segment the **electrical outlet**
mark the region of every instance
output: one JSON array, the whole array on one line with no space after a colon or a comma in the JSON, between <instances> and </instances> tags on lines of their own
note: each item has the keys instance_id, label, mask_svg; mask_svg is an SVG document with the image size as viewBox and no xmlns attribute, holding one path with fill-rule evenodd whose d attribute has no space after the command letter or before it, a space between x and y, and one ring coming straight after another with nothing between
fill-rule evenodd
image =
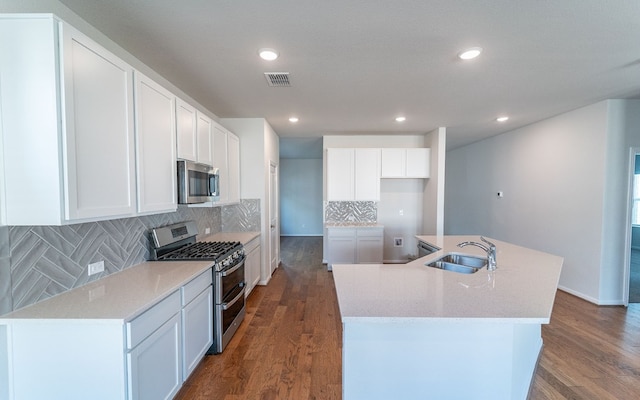
<instances>
[{"instance_id":1,"label":"electrical outlet","mask_svg":"<svg viewBox=\"0 0 640 400\"><path fill-rule=\"evenodd\" d=\"M98 262L92 263L88 265L88 274L89 276L97 274L104 271L104 261L100 261Z\"/></svg>"},{"instance_id":2,"label":"electrical outlet","mask_svg":"<svg viewBox=\"0 0 640 400\"><path fill-rule=\"evenodd\" d=\"M399 210L399 215L402 216L404 215L404 210L402 209Z\"/></svg>"},{"instance_id":3,"label":"electrical outlet","mask_svg":"<svg viewBox=\"0 0 640 400\"><path fill-rule=\"evenodd\" d=\"M211 232L210 228L206 227L208 228L205 228L205 234L210 234L210 230Z\"/></svg>"},{"instance_id":4,"label":"electrical outlet","mask_svg":"<svg viewBox=\"0 0 640 400\"><path fill-rule=\"evenodd\" d=\"M403 247L403 238L399 237L395 237L397 238L394 238L394 247Z\"/></svg>"}]
</instances>

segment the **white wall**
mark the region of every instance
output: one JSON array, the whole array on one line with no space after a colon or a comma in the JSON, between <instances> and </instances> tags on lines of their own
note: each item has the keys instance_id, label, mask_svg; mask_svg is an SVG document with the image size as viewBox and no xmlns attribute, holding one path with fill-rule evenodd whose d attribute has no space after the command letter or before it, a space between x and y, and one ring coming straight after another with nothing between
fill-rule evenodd
<instances>
[{"instance_id":1,"label":"white wall","mask_svg":"<svg viewBox=\"0 0 640 400\"><path fill-rule=\"evenodd\" d=\"M417 242L414 235L422 233L423 197L423 189L425 185L425 179L381 179L381 199L377 206L378 214L378 223L384 225L384 242L383 257L385 262L405 262L409 259L417 256ZM395 247L393 238L403 238L403 247Z\"/></svg>"},{"instance_id":2,"label":"white wall","mask_svg":"<svg viewBox=\"0 0 640 400\"><path fill-rule=\"evenodd\" d=\"M628 266L625 261L625 251L629 251L626 233L631 217L631 210L626 207L632 178L629 168L631 147L640 147L640 100L608 100L608 133L607 137L603 219L600 293L601 302L605 304L617 303L624 292L624 273Z\"/></svg>"},{"instance_id":3,"label":"white wall","mask_svg":"<svg viewBox=\"0 0 640 400\"><path fill-rule=\"evenodd\" d=\"M424 188L424 203L425 203L422 227L422 234L433 234L440 235L444 234L445 175L446 159L446 128L441 127L425 135L425 147L431 148L431 163L430 167L431 175Z\"/></svg>"},{"instance_id":4,"label":"white wall","mask_svg":"<svg viewBox=\"0 0 640 400\"><path fill-rule=\"evenodd\" d=\"M323 236L322 181L322 159L280 159L280 182L281 236Z\"/></svg>"},{"instance_id":5,"label":"white wall","mask_svg":"<svg viewBox=\"0 0 640 400\"><path fill-rule=\"evenodd\" d=\"M626 197L628 155L624 155L626 143L640 124L632 120L629 103L615 100L601 102L451 151L446 155L445 234L480 234L562 256L565 260L560 280L560 287L597 304L620 304L622 300L622 280L624 267L618 257L622 257L625 218L623 201ZM496 196L498 191L504 191L503 199Z\"/></svg>"}]
</instances>

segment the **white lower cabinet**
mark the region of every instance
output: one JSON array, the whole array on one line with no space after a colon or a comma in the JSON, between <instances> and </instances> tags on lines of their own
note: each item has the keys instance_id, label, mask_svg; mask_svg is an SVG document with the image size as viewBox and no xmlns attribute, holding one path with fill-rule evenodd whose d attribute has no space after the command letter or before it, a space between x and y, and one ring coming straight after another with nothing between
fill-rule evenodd
<instances>
[{"instance_id":1,"label":"white lower cabinet","mask_svg":"<svg viewBox=\"0 0 640 400\"><path fill-rule=\"evenodd\" d=\"M260 236L258 236L244 246L246 255L245 264L245 279L247 287L245 293L247 297L260 280L261 262L261 255Z\"/></svg>"},{"instance_id":2,"label":"white lower cabinet","mask_svg":"<svg viewBox=\"0 0 640 400\"><path fill-rule=\"evenodd\" d=\"M183 299L182 320L182 333L183 341L182 356L183 380L186 380L194 370L213 342L213 303L212 280L212 273L208 270L182 288Z\"/></svg>"},{"instance_id":3,"label":"white lower cabinet","mask_svg":"<svg viewBox=\"0 0 640 400\"><path fill-rule=\"evenodd\" d=\"M171 399L179 390L183 381L181 367L181 343L180 314L175 314L151 335L143 341L134 349L127 354L128 382L128 399L147 399L151 400L164 399Z\"/></svg>"},{"instance_id":4,"label":"white lower cabinet","mask_svg":"<svg viewBox=\"0 0 640 400\"><path fill-rule=\"evenodd\" d=\"M23 400L58 399L126 400L148 399L153 400L173 398L208 350L213 340L213 327L212 270L207 269L129 321L107 318L44 318L30 319L0 320L0 399ZM108 294L98 287L86 292L87 301L99 301ZM135 293L126 299L136 304ZM74 289L82 294L83 288Z\"/></svg>"},{"instance_id":5,"label":"white lower cabinet","mask_svg":"<svg viewBox=\"0 0 640 400\"><path fill-rule=\"evenodd\" d=\"M356 248L357 253L356 256L356 263L383 263L383 228L379 227L374 228L361 228L357 229Z\"/></svg>"},{"instance_id":6,"label":"white lower cabinet","mask_svg":"<svg viewBox=\"0 0 640 400\"><path fill-rule=\"evenodd\" d=\"M328 247L327 248L328 253L327 262L328 269L331 270L333 264L383 263L383 227L376 226L374 227L331 227L327 228Z\"/></svg>"},{"instance_id":7,"label":"white lower cabinet","mask_svg":"<svg viewBox=\"0 0 640 400\"><path fill-rule=\"evenodd\" d=\"M127 362L127 377L128 399L170 399L176 394L182 383L182 342L180 313L181 309L180 290L174 293L155 305L133 320L126 324Z\"/></svg>"}]
</instances>

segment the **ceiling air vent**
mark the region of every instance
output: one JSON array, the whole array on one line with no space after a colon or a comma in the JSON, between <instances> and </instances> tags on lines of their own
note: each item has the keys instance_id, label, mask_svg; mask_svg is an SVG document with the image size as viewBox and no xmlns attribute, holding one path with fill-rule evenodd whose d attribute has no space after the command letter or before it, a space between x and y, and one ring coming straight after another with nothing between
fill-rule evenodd
<instances>
[{"instance_id":1,"label":"ceiling air vent","mask_svg":"<svg viewBox=\"0 0 640 400\"><path fill-rule=\"evenodd\" d=\"M269 86L274 87L290 87L291 85L289 78L289 72L268 72L264 74L267 80Z\"/></svg>"}]
</instances>

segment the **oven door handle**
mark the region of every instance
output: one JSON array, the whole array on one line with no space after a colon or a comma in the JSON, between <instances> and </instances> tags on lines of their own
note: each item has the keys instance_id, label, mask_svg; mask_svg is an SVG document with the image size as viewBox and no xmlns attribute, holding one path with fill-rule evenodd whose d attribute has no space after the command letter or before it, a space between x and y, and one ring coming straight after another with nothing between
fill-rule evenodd
<instances>
[{"instance_id":1,"label":"oven door handle","mask_svg":"<svg viewBox=\"0 0 640 400\"><path fill-rule=\"evenodd\" d=\"M222 310L225 311L234 305L237 301L243 297L245 292L245 288L243 286L242 289L238 295L232 300L230 302L226 302L221 305L222 306Z\"/></svg>"},{"instance_id":2,"label":"oven door handle","mask_svg":"<svg viewBox=\"0 0 640 400\"><path fill-rule=\"evenodd\" d=\"M221 271L221 276L225 277L234 272L244 265L244 259L243 261L235 265L233 268Z\"/></svg>"}]
</instances>

